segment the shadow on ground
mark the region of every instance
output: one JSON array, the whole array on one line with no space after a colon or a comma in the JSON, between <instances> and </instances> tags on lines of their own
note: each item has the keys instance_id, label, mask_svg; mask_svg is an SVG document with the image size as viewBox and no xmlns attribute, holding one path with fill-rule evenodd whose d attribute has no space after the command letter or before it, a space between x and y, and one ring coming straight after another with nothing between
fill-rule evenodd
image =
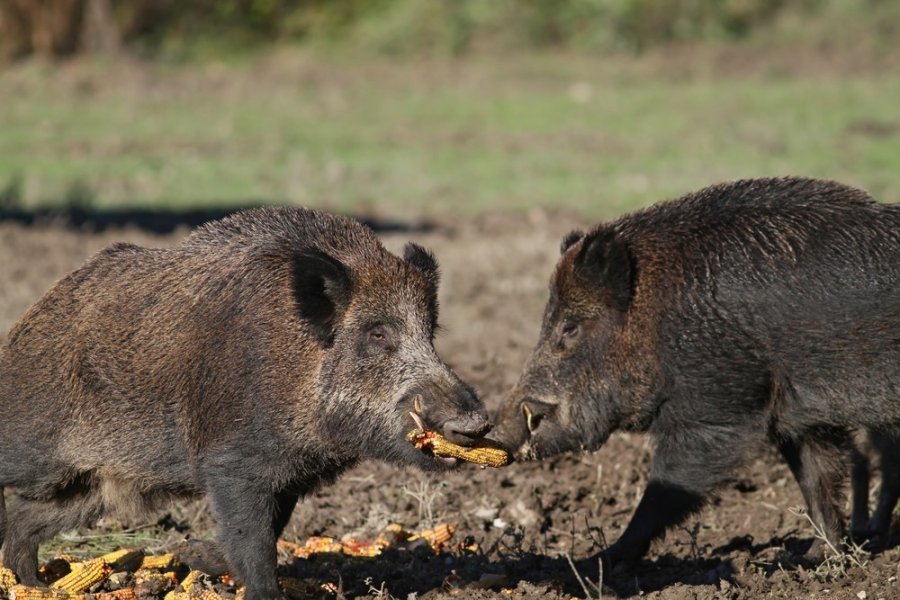
<instances>
[{"instance_id":1,"label":"shadow on ground","mask_svg":"<svg viewBox=\"0 0 900 600\"><path fill-rule=\"evenodd\" d=\"M0 208L0 222L13 222L27 226L41 225L45 224L92 232L100 232L113 228L132 227L156 234L168 234L182 227L195 228L207 222L225 217L240 210L274 204L267 202L248 202L243 205L226 209L207 208L203 209L165 209L159 210L134 208L112 209L90 209L74 206L28 210L19 208ZM431 221L406 221L368 217L356 217L362 222L377 232L384 233L396 232L419 233L432 231L436 228Z\"/></svg>"}]
</instances>

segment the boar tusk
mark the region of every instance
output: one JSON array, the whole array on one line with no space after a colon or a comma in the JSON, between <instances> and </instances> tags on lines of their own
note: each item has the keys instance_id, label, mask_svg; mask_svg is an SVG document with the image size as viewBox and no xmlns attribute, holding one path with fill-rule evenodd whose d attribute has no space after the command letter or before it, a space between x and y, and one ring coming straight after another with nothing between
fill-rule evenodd
<instances>
[{"instance_id":1,"label":"boar tusk","mask_svg":"<svg viewBox=\"0 0 900 600\"><path fill-rule=\"evenodd\" d=\"M423 431L427 430L426 429L425 425L421 418L417 413L410 411L409 414L415 423L417 427Z\"/></svg>"},{"instance_id":2,"label":"boar tusk","mask_svg":"<svg viewBox=\"0 0 900 600\"><path fill-rule=\"evenodd\" d=\"M525 416L528 430L533 433L537 427L537 425L533 420L534 415L530 408L527 404L523 403L522 405L522 409Z\"/></svg>"},{"instance_id":3,"label":"boar tusk","mask_svg":"<svg viewBox=\"0 0 900 600\"><path fill-rule=\"evenodd\" d=\"M413 401L414 409L417 414L421 414L423 412L421 395L418 394L414 396Z\"/></svg>"}]
</instances>

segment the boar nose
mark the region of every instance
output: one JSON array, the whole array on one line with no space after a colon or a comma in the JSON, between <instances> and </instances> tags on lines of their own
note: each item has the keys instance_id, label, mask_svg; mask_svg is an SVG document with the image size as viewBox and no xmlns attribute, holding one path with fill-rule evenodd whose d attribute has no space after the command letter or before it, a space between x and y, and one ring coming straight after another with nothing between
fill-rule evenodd
<instances>
[{"instance_id":1,"label":"boar nose","mask_svg":"<svg viewBox=\"0 0 900 600\"><path fill-rule=\"evenodd\" d=\"M486 415L479 412L471 412L462 416L449 420L444 423L442 433L445 438L453 443L463 446L470 446L485 436L491 429L491 425Z\"/></svg>"}]
</instances>

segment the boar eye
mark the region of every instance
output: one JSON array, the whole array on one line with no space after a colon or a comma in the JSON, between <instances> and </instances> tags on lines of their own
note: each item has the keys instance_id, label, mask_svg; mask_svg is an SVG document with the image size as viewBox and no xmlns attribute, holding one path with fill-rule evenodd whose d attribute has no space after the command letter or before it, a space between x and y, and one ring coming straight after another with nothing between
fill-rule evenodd
<instances>
[{"instance_id":1,"label":"boar eye","mask_svg":"<svg viewBox=\"0 0 900 600\"><path fill-rule=\"evenodd\" d=\"M566 321L563 326L561 332L563 339L568 339L570 340L576 338L580 334L581 328L581 324L577 322L573 321Z\"/></svg>"},{"instance_id":2,"label":"boar eye","mask_svg":"<svg viewBox=\"0 0 900 600\"><path fill-rule=\"evenodd\" d=\"M393 338L391 330L387 325L381 324L370 327L367 332L366 338L370 346L386 349L389 349L393 347Z\"/></svg>"}]
</instances>

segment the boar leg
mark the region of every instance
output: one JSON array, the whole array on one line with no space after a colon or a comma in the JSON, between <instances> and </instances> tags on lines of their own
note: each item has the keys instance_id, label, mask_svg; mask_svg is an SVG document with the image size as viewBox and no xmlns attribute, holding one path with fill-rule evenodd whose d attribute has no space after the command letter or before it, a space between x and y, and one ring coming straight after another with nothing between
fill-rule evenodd
<instances>
[{"instance_id":1,"label":"boar leg","mask_svg":"<svg viewBox=\"0 0 900 600\"><path fill-rule=\"evenodd\" d=\"M875 546L879 547L885 545L888 541L893 512L900 497L900 440L890 432L872 432L873 444L880 456L881 468L881 487L877 505L869 525L869 532L875 536L873 540Z\"/></svg>"},{"instance_id":2,"label":"boar leg","mask_svg":"<svg viewBox=\"0 0 900 600\"><path fill-rule=\"evenodd\" d=\"M7 535L3 547L4 564L17 574L21 583L30 586L43 586L37 577L38 561L37 557L39 544L63 531L92 523L102 515L102 499L94 487L83 487L73 484L49 500L36 500L23 498L11 507Z\"/></svg>"},{"instance_id":3,"label":"boar leg","mask_svg":"<svg viewBox=\"0 0 900 600\"><path fill-rule=\"evenodd\" d=\"M230 567L219 543L205 540L190 540L179 545L175 552L180 562L210 575L219 576L229 572ZM278 539L289 521L291 515L300 496L300 492L284 491L276 495L275 514L273 518L273 529L276 539ZM245 583L240 579L241 584Z\"/></svg>"},{"instance_id":4,"label":"boar leg","mask_svg":"<svg viewBox=\"0 0 900 600\"><path fill-rule=\"evenodd\" d=\"M276 577L277 562L275 530L273 526L277 502L274 494L255 483L232 475L218 475L208 482L208 491L213 513L217 522L219 544L234 573L246 585L246 600L267 600L283 598Z\"/></svg>"},{"instance_id":5,"label":"boar leg","mask_svg":"<svg viewBox=\"0 0 900 600\"><path fill-rule=\"evenodd\" d=\"M642 498L622 536L600 555L606 568L635 562L645 554L653 540L663 535L667 529L680 523L702 508L706 495L726 480L745 462L748 455L763 443L753 427L738 428L689 426L682 423L659 423L661 431L657 435L657 448L648 484Z\"/></svg>"},{"instance_id":6,"label":"boar leg","mask_svg":"<svg viewBox=\"0 0 900 600\"><path fill-rule=\"evenodd\" d=\"M843 519L841 514L842 486L846 469L846 457L850 436L847 431L839 428L822 428L809 433L799 439L787 439L779 441L779 449L789 466L799 485L812 520L821 530L828 542L836 548L840 547L844 534ZM821 560L824 556L824 541L817 538L807 553L810 558Z\"/></svg>"}]
</instances>

